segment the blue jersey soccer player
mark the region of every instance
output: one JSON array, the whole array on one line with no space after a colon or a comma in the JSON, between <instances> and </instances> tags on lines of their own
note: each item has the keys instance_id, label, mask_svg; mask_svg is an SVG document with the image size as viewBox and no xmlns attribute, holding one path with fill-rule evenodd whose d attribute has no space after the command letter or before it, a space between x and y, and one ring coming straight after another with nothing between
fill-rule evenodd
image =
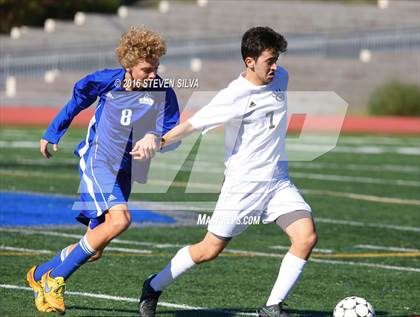
<instances>
[{"instance_id":1,"label":"blue jersey soccer player","mask_svg":"<svg viewBox=\"0 0 420 317\"><path fill-rule=\"evenodd\" d=\"M54 151L58 151L58 143L77 114L91 105L99 98L94 115L89 124L86 138L76 148L75 153L79 158L80 188L81 192L79 206L80 213L77 219L88 226L86 233L78 243L68 246L47 262L31 268L27 274L27 280L34 291L36 307L39 311L65 313L64 297L65 281L85 262L98 259L106 245L114 238L127 229L131 221L131 217L127 204L133 181L145 182L150 161L159 145L160 137L179 122L179 110L176 95L172 88L166 88L159 84L152 86L164 88L147 89L151 81L164 82L156 73L160 58L166 51L165 43L159 35L143 27L139 28L134 27L122 35L119 46L116 51L120 63L123 67L119 69L108 69L96 72L85 77L76 83L71 99L51 123L40 141L40 151L47 158L51 157L47 144L52 144ZM132 162L130 151L140 147L147 158L144 162Z\"/></svg>"}]
</instances>

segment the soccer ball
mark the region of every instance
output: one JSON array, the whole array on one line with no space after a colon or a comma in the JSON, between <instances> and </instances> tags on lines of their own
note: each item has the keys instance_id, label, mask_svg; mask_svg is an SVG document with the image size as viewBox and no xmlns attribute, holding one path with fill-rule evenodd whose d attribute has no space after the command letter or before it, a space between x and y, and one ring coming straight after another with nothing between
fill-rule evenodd
<instances>
[{"instance_id":1,"label":"soccer ball","mask_svg":"<svg viewBox=\"0 0 420 317\"><path fill-rule=\"evenodd\" d=\"M352 296L344 299L339 302L336 306L333 313L334 317L376 317L374 309L372 305L364 299L360 297Z\"/></svg>"}]
</instances>

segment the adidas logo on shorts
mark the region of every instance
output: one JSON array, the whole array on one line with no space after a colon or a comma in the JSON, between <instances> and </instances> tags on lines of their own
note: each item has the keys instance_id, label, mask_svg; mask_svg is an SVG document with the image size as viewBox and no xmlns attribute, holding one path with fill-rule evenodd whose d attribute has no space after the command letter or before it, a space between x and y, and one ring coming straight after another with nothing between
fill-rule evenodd
<instances>
[{"instance_id":1,"label":"adidas logo on shorts","mask_svg":"<svg viewBox=\"0 0 420 317\"><path fill-rule=\"evenodd\" d=\"M108 201L109 202L113 201L117 199L117 197L115 197L112 193L108 198L107 202Z\"/></svg>"}]
</instances>

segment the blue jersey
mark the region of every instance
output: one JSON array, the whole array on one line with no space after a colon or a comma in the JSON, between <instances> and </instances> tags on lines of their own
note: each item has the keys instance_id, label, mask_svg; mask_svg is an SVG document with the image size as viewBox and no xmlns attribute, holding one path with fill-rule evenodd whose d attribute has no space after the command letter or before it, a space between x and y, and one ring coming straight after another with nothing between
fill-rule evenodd
<instances>
[{"instance_id":1,"label":"blue jersey","mask_svg":"<svg viewBox=\"0 0 420 317\"><path fill-rule=\"evenodd\" d=\"M179 120L179 111L177 99L174 90L170 88L152 89L129 92L125 91L121 86L125 76L125 69L119 69L111 70L107 69L89 75L77 82L74 87L72 98L53 120L42 137L53 144L57 144L68 128L74 117L81 111L87 108L99 98L94 115L89 124L86 139L80 142L75 150L75 154L82 158L94 153L95 160L101 161L107 164L115 173L137 171L132 176L132 180L145 182L150 161L139 161L133 167L130 152L133 144L140 139L147 133L152 133L158 136L162 136L176 125ZM156 80L162 80L159 76Z\"/></svg>"}]
</instances>

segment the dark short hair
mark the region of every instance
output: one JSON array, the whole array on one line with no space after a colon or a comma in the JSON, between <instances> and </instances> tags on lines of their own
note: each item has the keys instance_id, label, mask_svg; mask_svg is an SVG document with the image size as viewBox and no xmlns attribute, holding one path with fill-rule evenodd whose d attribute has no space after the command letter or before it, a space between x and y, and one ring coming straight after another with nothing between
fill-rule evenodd
<instances>
[{"instance_id":1,"label":"dark short hair","mask_svg":"<svg viewBox=\"0 0 420 317\"><path fill-rule=\"evenodd\" d=\"M269 49L273 50L277 54L284 53L287 49L287 42L285 38L280 34L275 31L269 27L264 27L258 26L250 29L245 32L242 38L241 49L242 56L244 61L248 57L256 59L259 57L264 50Z\"/></svg>"}]
</instances>

